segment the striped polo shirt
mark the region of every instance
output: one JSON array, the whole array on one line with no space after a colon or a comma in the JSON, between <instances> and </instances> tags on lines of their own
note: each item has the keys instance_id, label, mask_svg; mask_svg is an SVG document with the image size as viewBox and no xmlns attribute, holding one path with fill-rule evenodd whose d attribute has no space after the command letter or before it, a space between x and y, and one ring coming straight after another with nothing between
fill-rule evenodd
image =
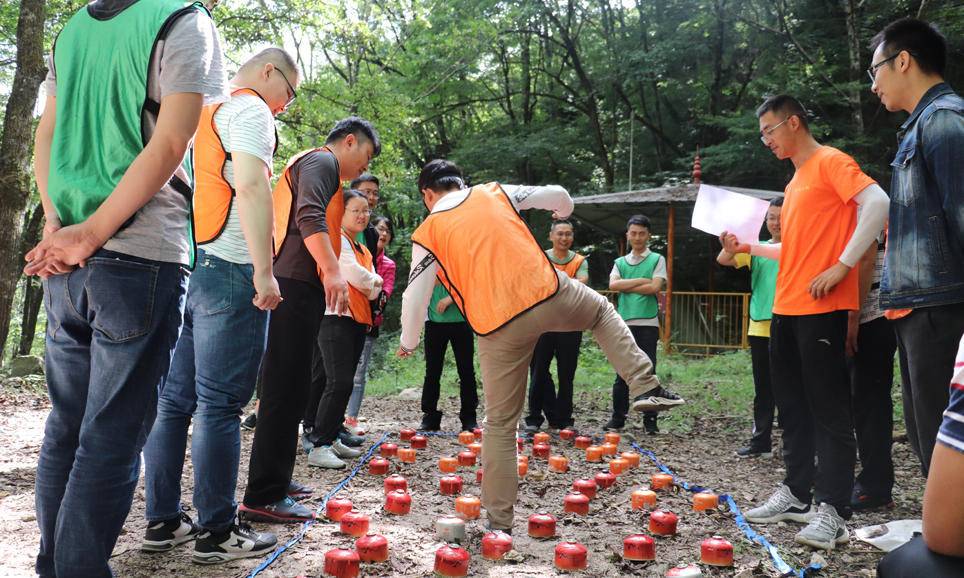
<instances>
[{"instance_id":1,"label":"striped polo shirt","mask_svg":"<svg viewBox=\"0 0 964 578\"><path fill-rule=\"evenodd\" d=\"M950 386L950 398L948 406L944 412L944 418L937 437L938 441L955 450L964 453L964 338L962 338L955 363L954 373Z\"/></svg>"}]
</instances>

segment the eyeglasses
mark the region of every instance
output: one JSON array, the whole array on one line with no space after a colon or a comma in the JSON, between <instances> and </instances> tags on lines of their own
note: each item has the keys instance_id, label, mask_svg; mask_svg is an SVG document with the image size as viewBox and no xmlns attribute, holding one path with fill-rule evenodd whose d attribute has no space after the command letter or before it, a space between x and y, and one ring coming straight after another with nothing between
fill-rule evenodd
<instances>
[{"instance_id":1,"label":"eyeglasses","mask_svg":"<svg viewBox=\"0 0 964 578\"><path fill-rule=\"evenodd\" d=\"M760 139L764 145L768 145L770 137L774 131L787 122L791 118L796 115L791 115L776 125L772 127L762 130L760 134L761 134Z\"/></svg>"},{"instance_id":2,"label":"eyeglasses","mask_svg":"<svg viewBox=\"0 0 964 578\"><path fill-rule=\"evenodd\" d=\"M283 72L280 68L275 67L273 70L279 72L284 80L288 88L290 95L287 101L284 106L285 109L287 109L295 99L297 95L296 91Z\"/></svg>"},{"instance_id":3,"label":"eyeglasses","mask_svg":"<svg viewBox=\"0 0 964 578\"><path fill-rule=\"evenodd\" d=\"M876 76L877 70L885 64L897 58L900 54L899 52L873 65L867 69L868 76L873 84L876 80Z\"/></svg>"},{"instance_id":4,"label":"eyeglasses","mask_svg":"<svg viewBox=\"0 0 964 578\"><path fill-rule=\"evenodd\" d=\"M353 215L369 215L373 212L369 209L364 209L360 210L356 209L351 209L347 211L347 212Z\"/></svg>"}]
</instances>

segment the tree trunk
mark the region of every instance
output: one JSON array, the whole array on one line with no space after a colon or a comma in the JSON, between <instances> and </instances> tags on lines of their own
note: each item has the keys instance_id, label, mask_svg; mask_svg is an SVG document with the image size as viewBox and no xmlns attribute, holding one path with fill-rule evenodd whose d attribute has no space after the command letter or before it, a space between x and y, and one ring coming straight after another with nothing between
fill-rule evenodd
<instances>
[{"instance_id":1,"label":"tree trunk","mask_svg":"<svg viewBox=\"0 0 964 578\"><path fill-rule=\"evenodd\" d=\"M862 105L861 92L863 88L861 81L864 76L860 59L860 41L857 21L859 8L854 0L841 0L846 16L846 21L849 57L849 76L852 86L849 90L850 94L849 103L854 124L859 133L864 133L864 125L862 113Z\"/></svg>"},{"instance_id":2,"label":"tree trunk","mask_svg":"<svg viewBox=\"0 0 964 578\"><path fill-rule=\"evenodd\" d=\"M17 350L17 355L28 355L31 351L36 329L39 312L43 299L43 289L40 280L34 277L27 277L25 282L22 306L21 326L20 339ZM43 206L38 202L32 211L23 231L21 239L21 255L38 243L42 235L43 221Z\"/></svg>"},{"instance_id":3,"label":"tree trunk","mask_svg":"<svg viewBox=\"0 0 964 578\"><path fill-rule=\"evenodd\" d=\"M2 142L0 140L0 352L5 349L11 318L11 308L23 264L20 255L20 234L26 202L30 195L33 113L39 86L46 73L43 47L46 0L21 0L16 37L17 48L16 65L11 93L4 114Z\"/></svg>"}]
</instances>

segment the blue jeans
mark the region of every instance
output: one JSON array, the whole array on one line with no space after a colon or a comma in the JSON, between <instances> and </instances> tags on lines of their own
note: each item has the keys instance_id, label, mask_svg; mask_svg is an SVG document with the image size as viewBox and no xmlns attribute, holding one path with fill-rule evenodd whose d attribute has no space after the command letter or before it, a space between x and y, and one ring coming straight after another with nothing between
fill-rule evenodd
<instances>
[{"instance_id":1,"label":"blue jeans","mask_svg":"<svg viewBox=\"0 0 964 578\"><path fill-rule=\"evenodd\" d=\"M357 418L359 414L364 394L367 381L367 373L376 337L371 335L366 335L363 350L354 376L353 387L346 415L350 417Z\"/></svg>"},{"instance_id":2,"label":"blue jeans","mask_svg":"<svg viewBox=\"0 0 964 578\"><path fill-rule=\"evenodd\" d=\"M36 510L41 539L35 570L41 576L98 578L113 576L107 563L131 506L140 466L140 453L155 418L158 389L167 373L182 319L188 272L179 264L155 262L102 250L89 259L86 266L48 279L45 284L46 330L46 376L52 408L47 420L36 475Z\"/></svg>"},{"instance_id":3,"label":"blue jeans","mask_svg":"<svg viewBox=\"0 0 964 578\"><path fill-rule=\"evenodd\" d=\"M202 528L216 532L226 530L233 522L237 506L235 499L240 455L239 416L252 395L265 346L268 314L254 306L253 266L244 264L235 264L200 251L197 266L189 285L183 328L175 350L170 372L159 397L157 420L145 447L146 518L151 522L176 518L181 510L181 482L189 427L193 416L194 426L191 442L194 477L193 504L198 513L198 523Z\"/></svg>"}]
</instances>

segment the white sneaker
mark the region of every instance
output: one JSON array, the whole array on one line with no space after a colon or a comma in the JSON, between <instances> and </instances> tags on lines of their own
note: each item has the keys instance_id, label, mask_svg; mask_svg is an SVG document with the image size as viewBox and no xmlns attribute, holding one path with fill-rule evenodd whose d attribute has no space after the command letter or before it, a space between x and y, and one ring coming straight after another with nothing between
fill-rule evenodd
<instances>
[{"instance_id":1,"label":"white sneaker","mask_svg":"<svg viewBox=\"0 0 964 578\"><path fill-rule=\"evenodd\" d=\"M810 504L803 503L795 497L786 485L781 485L773 495L762 505L749 510L745 514L745 519L752 523L773 523L783 521L810 522L814 515Z\"/></svg>"},{"instance_id":2,"label":"white sneaker","mask_svg":"<svg viewBox=\"0 0 964 578\"><path fill-rule=\"evenodd\" d=\"M359 449L350 447L342 443L342 440L336 439L331 447L335 454L340 458L356 458L362 455L363 452Z\"/></svg>"},{"instance_id":3,"label":"white sneaker","mask_svg":"<svg viewBox=\"0 0 964 578\"><path fill-rule=\"evenodd\" d=\"M309 454L308 459L308 464L312 466L331 469L340 469L345 468L347 464L338 457L334 451L332 446L321 446L319 447L314 447Z\"/></svg>"},{"instance_id":4,"label":"white sneaker","mask_svg":"<svg viewBox=\"0 0 964 578\"><path fill-rule=\"evenodd\" d=\"M831 550L836 546L849 542L849 532L843 519L837 512L834 506L822 502L817 508L817 512L807 526L797 533L794 539L796 542L820 549Z\"/></svg>"}]
</instances>

